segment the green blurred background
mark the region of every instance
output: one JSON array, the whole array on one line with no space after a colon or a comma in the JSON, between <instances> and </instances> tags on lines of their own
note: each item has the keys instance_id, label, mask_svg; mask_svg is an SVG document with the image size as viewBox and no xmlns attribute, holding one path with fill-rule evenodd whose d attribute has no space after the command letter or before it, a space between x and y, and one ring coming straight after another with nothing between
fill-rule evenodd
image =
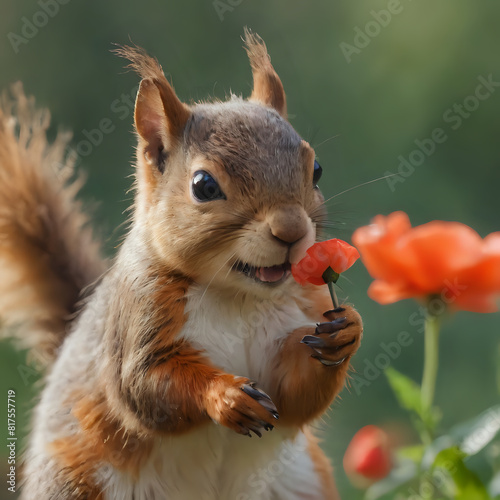
<instances>
[{"instance_id":1,"label":"green blurred background","mask_svg":"<svg viewBox=\"0 0 500 500\"><path fill-rule=\"evenodd\" d=\"M140 2L60 0L57 9L51 0L45 4L49 14L43 15L43 0L0 0L0 88L20 79L39 104L52 110L54 134L58 127L74 130L73 146L80 152L78 165L89 174L83 197L100 202L95 209L95 221L111 254L123 230L116 228L125 220L124 211L130 203L131 163L134 143L131 102L138 81L135 75L123 71L123 61L111 54L112 43L138 43L159 59L182 100L196 101L215 96L222 99L230 92L249 95L252 77L240 38L246 25L263 37L287 92L291 124L314 146L325 173L320 185L327 197L352 189L334 198L328 207L336 227L330 234L348 240L356 227L367 223L375 215L404 209L416 225L433 219L458 220L474 227L482 236L499 229L500 150L499 145L500 89L493 84L482 101L473 98L480 77L499 82L500 3L491 1L442 0L438 1L385 0L327 1L198 0L182 2L147 0ZM322 425L325 448L336 467L335 476L344 499L355 499L362 495L350 486L341 467L344 450L357 428L370 423L386 426L411 441L407 417L396 405L384 376L371 371L365 379L366 367L382 362L383 344L395 341L402 330L409 333L413 342L390 361L392 365L419 381L421 372L423 339L418 327L408 319L418 306L410 301L383 307L371 301L365 293L371 280L361 264L356 265L343 283L344 293L359 309L366 323L364 342L353 364L366 385L345 390ZM499 316L459 313L450 319L443 331L437 402L444 412L443 427L472 416L498 401L496 383ZM18 392L18 436L25 436L35 395L36 374L23 355L4 343L0 351L1 395L10 387ZM434 146L424 141L429 154L419 153L415 141L429 138L437 127L443 129L447 140ZM400 155L421 164L387 180L356 186L398 171ZM95 145L89 146L87 135L106 118L112 121ZM0 498L13 498L4 485L0 487ZM0 408L6 416L6 395Z\"/></svg>"}]
</instances>

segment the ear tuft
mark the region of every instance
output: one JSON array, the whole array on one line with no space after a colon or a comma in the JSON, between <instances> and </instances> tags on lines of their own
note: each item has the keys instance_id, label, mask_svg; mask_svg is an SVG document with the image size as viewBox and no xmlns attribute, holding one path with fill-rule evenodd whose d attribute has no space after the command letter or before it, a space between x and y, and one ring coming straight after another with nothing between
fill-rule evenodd
<instances>
[{"instance_id":1,"label":"ear tuft","mask_svg":"<svg viewBox=\"0 0 500 500\"><path fill-rule=\"evenodd\" d=\"M136 46L117 45L117 48L112 51L115 54L129 61L129 63L126 67L133 70L143 79L149 78L150 79L158 79L165 78L164 73L157 59L150 56L147 53L143 48Z\"/></svg>"},{"instance_id":2,"label":"ear tuft","mask_svg":"<svg viewBox=\"0 0 500 500\"><path fill-rule=\"evenodd\" d=\"M173 88L167 80L160 65L156 59L148 55L145 50L140 47L122 46L118 46L114 53L130 61L130 63L127 67L137 72L143 81L148 80L155 85L160 95L166 120L167 131L173 139L179 138L191 114L190 108L179 100ZM136 116L138 112L137 105L140 101L136 101Z\"/></svg>"},{"instance_id":3,"label":"ear tuft","mask_svg":"<svg viewBox=\"0 0 500 500\"><path fill-rule=\"evenodd\" d=\"M244 37L245 49L248 55L252 69L253 79L253 90L250 99L260 102L267 106L273 107L282 117L287 118L287 110L286 97L282 83L279 77L273 67L265 44L261 37L245 27L244 30Z\"/></svg>"},{"instance_id":4,"label":"ear tuft","mask_svg":"<svg viewBox=\"0 0 500 500\"><path fill-rule=\"evenodd\" d=\"M158 61L150 56L140 47L120 46L113 52L131 62L127 67L138 73L142 78L135 105L135 126L140 138L139 149L148 164L156 166L157 170L162 174L165 169L165 162L169 152L180 140L187 122L191 114L190 108L179 100L174 90L167 80Z\"/></svg>"}]
</instances>

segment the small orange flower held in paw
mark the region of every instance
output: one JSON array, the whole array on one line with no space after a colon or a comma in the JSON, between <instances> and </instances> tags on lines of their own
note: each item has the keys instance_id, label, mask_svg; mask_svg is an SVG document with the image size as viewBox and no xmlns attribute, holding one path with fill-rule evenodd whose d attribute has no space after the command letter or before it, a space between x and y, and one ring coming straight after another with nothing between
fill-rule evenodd
<instances>
[{"instance_id":1,"label":"small orange flower held in paw","mask_svg":"<svg viewBox=\"0 0 500 500\"><path fill-rule=\"evenodd\" d=\"M336 283L341 273L342 273L351 267L359 257L359 253L354 247L339 239L332 239L325 241L316 243L307 250L305 257L296 264L292 264L291 271L294 278L299 284L304 285L308 283L316 285L321 285L328 284L335 308L339 306L333 288L333 284Z\"/></svg>"},{"instance_id":2,"label":"small orange flower held in paw","mask_svg":"<svg viewBox=\"0 0 500 500\"><path fill-rule=\"evenodd\" d=\"M389 474L392 468L392 464L391 449L388 436L385 431L373 425L368 425L359 430L354 436L349 445L345 453L343 461L344 470L351 481L354 485L362 488L366 488L372 483L384 478Z\"/></svg>"},{"instance_id":3,"label":"small orange flower held in paw","mask_svg":"<svg viewBox=\"0 0 500 500\"><path fill-rule=\"evenodd\" d=\"M307 255L300 261L296 264L292 264L292 272L293 276L297 282L303 285L309 283L316 285L323 285L327 282L323 276L326 270L330 268L338 275L350 268L359 257L358 251L353 247L347 243L339 239L332 239L325 241L316 243L307 250Z\"/></svg>"},{"instance_id":4,"label":"small orange flower held in paw","mask_svg":"<svg viewBox=\"0 0 500 500\"><path fill-rule=\"evenodd\" d=\"M368 291L370 297L380 303L385 304L408 298L426 299L438 296L451 308L479 312L493 312L498 310L495 300L500 292L500 232L490 234L483 240L472 228L457 222L434 221L412 228L408 216L403 212L395 212L386 217L379 215L374 218L371 225L357 229L353 235L353 241L361 253L362 260L370 274L375 278Z\"/></svg>"}]
</instances>

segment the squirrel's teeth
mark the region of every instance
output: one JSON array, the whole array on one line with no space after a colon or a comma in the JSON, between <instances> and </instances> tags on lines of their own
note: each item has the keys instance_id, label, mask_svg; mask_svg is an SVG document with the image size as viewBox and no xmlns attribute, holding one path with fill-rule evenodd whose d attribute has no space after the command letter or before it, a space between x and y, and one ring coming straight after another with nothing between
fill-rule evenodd
<instances>
[{"instance_id":1,"label":"squirrel's teeth","mask_svg":"<svg viewBox=\"0 0 500 500\"><path fill-rule=\"evenodd\" d=\"M261 267L256 269L255 277L259 280L263 282L274 283L280 281L284 277L285 273L285 269L283 265L267 267Z\"/></svg>"},{"instance_id":2,"label":"squirrel's teeth","mask_svg":"<svg viewBox=\"0 0 500 500\"><path fill-rule=\"evenodd\" d=\"M255 267L247 263L239 262L233 268L246 276L259 282L272 284L280 282L286 277L290 270L290 264L287 263L280 265L265 267Z\"/></svg>"}]
</instances>

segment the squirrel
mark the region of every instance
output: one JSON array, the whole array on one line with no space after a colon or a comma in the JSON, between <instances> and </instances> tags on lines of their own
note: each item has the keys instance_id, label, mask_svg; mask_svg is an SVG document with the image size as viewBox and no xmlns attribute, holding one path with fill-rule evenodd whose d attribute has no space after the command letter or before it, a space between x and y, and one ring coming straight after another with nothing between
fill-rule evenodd
<instances>
[{"instance_id":1,"label":"squirrel","mask_svg":"<svg viewBox=\"0 0 500 500\"><path fill-rule=\"evenodd\" d=\"M344 304L333 310L326 287L301 286L292 279L290 268L320 236L327 215L318 185L322 170L311 147L288 122L285 91L261 38L245 28L244 40L253 75L253 89L248 100L232 95L225 101L186 104L180 101L158 62L139 47L122 46L116 50L141 77L134 113L137 147L135 167L135 194L129 230L114 259L108 264L77 196L82 183L68 152L69 136L61 132L52 143L47 138L49 112L37 110L32 98L26 98L20 85L14 86L14 96L3 99L0 114L0 319L25 347L47 361L44 386L33 416L32 428L24 460L21 499L91 500L331 500L339 498L329 460L322 451L310 425L323 415L344 385L350 362L360 344L363 330L361 318L352 306Z\"/></svg>"}]
</instances>

